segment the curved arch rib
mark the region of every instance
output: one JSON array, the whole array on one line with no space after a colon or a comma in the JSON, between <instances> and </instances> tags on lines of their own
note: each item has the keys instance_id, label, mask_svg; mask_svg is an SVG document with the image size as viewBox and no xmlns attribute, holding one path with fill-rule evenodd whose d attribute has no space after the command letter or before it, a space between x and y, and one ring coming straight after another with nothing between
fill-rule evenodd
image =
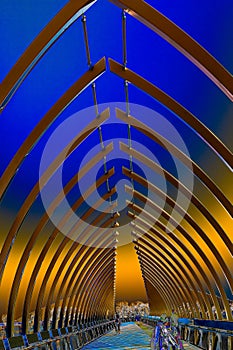
<instances>
[{"instance_id":1,"label":"curved arch rib","mask_svg":"<svg viewBox=\"0 0 233 350\"><path fill-rule=\"evenodd\" d=\"M41 232L43 228L49 220L49 212L53 212L59 204L63 197L63 190L55 199L48 210L48 212L43 215L34 231L25 248L23 252L15 274L12 286L9 300L8 313L14 321L14 308L17 295L19 288L20 281L31 251L35 243L37 238ZM91 166L99 161L105 155L103 153L108 153L112 149L111 144L105 148L105 149L102 154L98 153L95 157L82 168L79 173L79 178L76 174L63 189L66 196L79 180L90 170ZM97 185L95 184L97 187L102 183L109 177L113 175L114 171L113 169L110 169L107 175L102 176L99 180ZM25 322L23 322L22 326L22 330L25 334L27 330L25 326ZM93 186L89 191L94 191L95 187ZM75 212L76 208L72 207ZM58 235L59 230L56 230ZM80 201L78 201L79 206Z\"/></svg>"},{"instance_id":2,"label":"curved arch rib","mask_svg":"<svg viewBox=\"0 0 233 350\"><path fill-rule=\"evenodd\" d=\"M123 79L128 81L149 95L157 100L173 112L186 123L190 127L192 128L194 132L200 136L206 144L210 146L213 151L217 154L217 156L224 160L227 166L233 168L233 156L231 152L218 137L205 126L201 121L174 99L156 86L133 71L128 68L123 68L122 65L112 59L108 59L111 72L117 75Z\"/></svg>"},{"instance_id":3,"label":"curved arch rib","mask_svg":"<svg viewBox=\"0 0 233 350\"><path fill-rule=\"evenodd\" d=\"M131 116L127 116L127 114L116 107L116 114L117 118L123 121L127 124L129 123L141 132L148 137L153 140L165 149L168 150L184 164L189 170L193 172L210 191L215 197L222 205L230 215L233 215L233 209L231 203L225 195L208 175L195 162L181 151L174 145L168 140L146 125L135 118Z\"/></svg>"},{"instance_id":4,"label":"curved arch rib","mask_svg":"<svg viewBox=\"0 0 233 350\"><path fill-rule=\"evenodd\" d=\"M233 77L213 56L183 30L170 20L144 1L140 0L109 0L116 5L124 9L132 16L136 18L163 38L178 50L193 63L216 84L231 101L233 101Z\"/></svg>"},{"instance_id":5,"label":"curved arch rib","mask_svg":"<svg viewBox=\"0 0 233 350\"><path fill-rule=\"evenodd\" d=\"M95 0L84 0L74 1L70 0L46 26L33 41L12 68L0 85L0 110L4 109L7 104L29 73L49 49L70 26L89 8L97 1Z\"/></svg>"},{"instance_id":6,"label":"curved arch rib","mask_svg":"<svg viewBox=\"0 0 233 350\"><path fill-rule=\"evenodd\" d=\"M190 242L201 257L202 259L205 263L211 273L212 277L214 280L218 288L223 300L224 304L229 320L232 320L232 316L230 310L225 291L222 286L220 279L214 267L205 254L199 246L195 241L186 231L181 225L177 225L177 229L181 234L187 238L188 242ZM138 221L144 226L154 232L154 228L150 228L153 221L153 216L144 210L143 214L146 218L149 221L147 222L138 217L137 216L137 221ZM164 225L158 219L157 223L159 227L161 227L162 230L166 231L166 226ZM141 207L136 206L138 205L133 204L134 209L140 212L141 211ZM216 298L212 286L210 290L214 301ZM135 214L128 213L129 216L134 218ZM216 304L216 310L218 306L218 305L217 301ZM181 241L180 240L180 244L183 245ZM151 224L149 223L148 222L151 222ZM200 270L200 265L199 268Z\"/></svg>"},{"instance_id":7,"label":"curved arch rib","mask_svg":"<svg viewBox=\"0 0 233 350\"><path fill-rule=\"evenodd\" d=\"M105 58L101 58L92 68L92 70L89 70L82 75L61 97L52 107L41 119L25 140L16 153L2 175L0 183L0 202L4 194L7 189L17 170L23 162L24 158L33 148L40 139L44 133L48 128L62 112L66 108L67 108L74 99L106 70L106 63Z\"/></svg>"},{"instance_id":8,"label":"curved arch rib","mask_svg":"<svg viewBox=\"0 0 233 350\"><path fill-rule=\"evenodd\" d=\"M10 248L13 237L15 237L30 208L36 199L38 194L48 181L59 166L61 165L64 158L68 157L81 142L103 122L109 117L109 110L104 110L106 111L102 112L98 119L94 119L88 126L83 129L83 133L80 137L76 137L76 139L71 141L56 158L41 176L40 180L36 183L31 191L28 195L21 207L7 236L4 243L0 256L0 279L1 279L4 267L4 263Z\"/></svg>"}]
</instances>

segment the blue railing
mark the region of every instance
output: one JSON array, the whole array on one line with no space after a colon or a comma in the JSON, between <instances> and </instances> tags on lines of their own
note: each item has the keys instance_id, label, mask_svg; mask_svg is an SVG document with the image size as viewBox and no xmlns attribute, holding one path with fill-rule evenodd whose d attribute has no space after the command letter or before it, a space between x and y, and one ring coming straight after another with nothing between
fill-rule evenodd
<instances>
[{"instance_id":1,"label":"blue railing","mask_svg":"<svg viewBox=\"0 0 233 350\"><path fill-rule=\"evenodd\" d=\"M233 322L229 321L207 320L181 318L178 319L179 327L181 338L191 344L195 345L201 349L208 350L233 350ZM159 316L144 316L142 319L143 322L152 326L155 327L157 323L160 318Z\"/></svg>"},{"instance_id":2,"label":"blue railing","mask_svg":"<svg viewBox=\"0 0 233 350\"><path fill-rule=\"evenodd\" d=\"M74 350L81 349L85 345L89 343L110 331L114 328L115 322L112 320L107 320L101 321L92 322L78 326L73 326L57 329L30 334L17 336L0 340L0 350L34 349L51 350Z\"/></svg>"}]
</instances>

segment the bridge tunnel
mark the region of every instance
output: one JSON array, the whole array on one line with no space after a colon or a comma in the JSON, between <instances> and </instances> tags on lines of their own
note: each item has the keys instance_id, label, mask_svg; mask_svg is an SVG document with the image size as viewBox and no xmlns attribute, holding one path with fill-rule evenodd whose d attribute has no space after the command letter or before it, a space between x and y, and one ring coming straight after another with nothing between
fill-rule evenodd
<instances>
[{"instance_id":1,"label":"bridge tunnel","mask_svg":"<svg viewBox=\"0 0 233 350\"><path fill-rule=\"evenodd\" d=\"M124 300L149 302L150 315L171 314L173 308L181 319L213 322L210 327L221 324L231 335L225 349L232 347L233 289L232 163L233 68L232 25L233 4L226 0L215 4L208 0L200 5L194 1L162 2L135 0L76 0L38 1L1 1L1 15L0 138L1 155L0 168L0 246L0 297L1 339L41 332L110 321L114 318L116 302Z\"/></svg>"}]
</instances>

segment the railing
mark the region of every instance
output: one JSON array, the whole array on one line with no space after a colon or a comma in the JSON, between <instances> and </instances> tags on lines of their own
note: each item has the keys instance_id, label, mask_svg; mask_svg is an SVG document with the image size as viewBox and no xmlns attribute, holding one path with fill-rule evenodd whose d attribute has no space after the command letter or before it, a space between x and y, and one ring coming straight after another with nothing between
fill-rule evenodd
<instances>
[{"instance_id":1,"label":"railing","mask_svg":"<svg viewBox=\"0 0 233 350\"><path fill-rule=\"evenodd\" d=\"M114 328L114 321L106 321L102 322L93 322L76 327L75 326L52 330L48 331L44 331L32 334L25 335L8 338L0 340L0 350L34 349L49 350L76 350L80 349L85 345L91 342L101 336L105 334Z\"/></svg>"},{"instance_id":2,"label":"railing","mask_svg":"<svg viewBox=\"0 0 233 350\"><path fill-rule=\"evenodd\" d=\"M201 349L208 350L233 350L233 322L223 321L197 320L183 319L179 319L179 326L181 338L191 344L195 345ZM148 316L142 318L142 322L155 327L158 321L159 317Z\"/></svg>"}]
</instances>

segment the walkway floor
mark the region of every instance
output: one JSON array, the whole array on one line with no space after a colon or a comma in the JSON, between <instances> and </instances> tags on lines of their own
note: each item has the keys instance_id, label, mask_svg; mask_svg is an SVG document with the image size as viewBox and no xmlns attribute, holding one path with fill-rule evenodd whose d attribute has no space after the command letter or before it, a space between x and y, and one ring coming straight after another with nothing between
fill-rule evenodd
<instances>
[{"instance_id":1,"label":"walkway floor","mask_svg":"<svg viewBox=\"0 0 233 350\"><path fill-rule=\"evenodd\" d=\"M150 337L138 326L132 322L127 323L123 323L121 327L121 334L116 334L115 330L114 330L98 339L87 345L82 348L84 350L96 349L101 350L106 350L110 349L119 350L127 349L134 350L146 350L151 349L150 344ZM184 345L184 350L193 350L199 348L185 344Z\"/></svg>"}]
</instances>

